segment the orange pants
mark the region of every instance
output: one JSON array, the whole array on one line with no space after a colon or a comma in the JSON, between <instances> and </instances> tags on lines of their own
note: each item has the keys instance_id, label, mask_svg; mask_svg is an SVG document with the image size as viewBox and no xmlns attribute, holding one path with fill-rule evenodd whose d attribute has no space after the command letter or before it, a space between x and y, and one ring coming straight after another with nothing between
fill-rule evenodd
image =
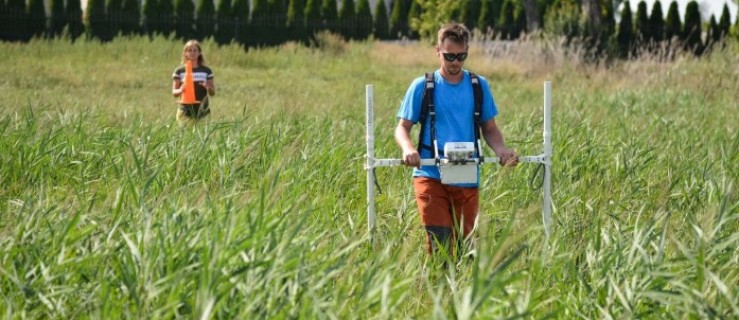
<instances>
[{"instance_id":1,"label":"orange pants","mask_svg":"<svg viewBox=\"0 0 739 320\"><path fill-rule=\"evenodd\" d=\"M417 176L414 180L415 197L421 220L426 232L427 246L427 251L430 255L439 249L435 246L437 242L446 246L450 250L448 245L456 242L458 230L462 230L464 239L468 238L475 226L479 205L479 194L477 188L462 188L442 184L439 180Z\"/></svg>"}]
</instances>

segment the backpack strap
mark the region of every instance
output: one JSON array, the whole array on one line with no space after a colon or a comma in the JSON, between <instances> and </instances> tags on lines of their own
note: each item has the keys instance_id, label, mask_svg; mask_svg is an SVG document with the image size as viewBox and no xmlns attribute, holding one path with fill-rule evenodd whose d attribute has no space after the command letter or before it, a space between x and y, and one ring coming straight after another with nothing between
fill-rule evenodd
<instances>
[{"instance_id":1,"label":"backpack strap","mask_svg":"<svg viewBox=\"0 0 739 320\"><path fill-rule=\"evenodd\" d=\"M432 132L432 137L431 141L432 145L435 135L435 120L434 91L435 81L433 72L429 72L425 74L425 87L421 105L421 111L419 119L420 127L418 143L418 148L419 154L423 148L424 149L433 150L432 146L423 143L423 139L426 127L425 125L427 116L430 116L430 124Z\"/></svg>"},{"instance_id":2,"label":"backpack strap","mask_svg":"<svg viewBox=\"0 0 739 320\"><path fill-rule=\"evenodd\" d=\"M478 75L472 72L469 72L471 79L473 89L474 101L474 123L475 143L475 147L480 163L484 162L484 157L481 152L482 150L480 144L480 138L482 127L482 123L481 118L483 94Z\"/></svg>"},{"instance_id":3,"label":"backpack strap","mask_svg":"<svg viewBox=\"0 0 739 320\"><path fill-rule=\"evenodd\" d=\"M434 90L435 83L434 80L434 72L425 73L425 87L421 105L421 113L419 119L421 126L419 133L418 146L419 154L423 148L434 151L434 146L423 144L423 139L426 127L426 117L429 116L429 123L431 130L431 139L430 143L434 144L436 140L435 119ZM481 164L484 159L481 152L480 139L482 124L481 118L483 95L481 86L478 75L469 71L473 89L474 103L474 118L475 148Z\"/></svg>"}]
</instances>

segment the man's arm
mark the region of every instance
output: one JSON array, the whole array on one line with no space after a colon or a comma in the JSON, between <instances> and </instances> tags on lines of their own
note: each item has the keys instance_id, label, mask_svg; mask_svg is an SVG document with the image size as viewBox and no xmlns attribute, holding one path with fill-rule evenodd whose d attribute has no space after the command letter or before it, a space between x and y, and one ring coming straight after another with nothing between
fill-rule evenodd
<instances>
[{"instance_id":1,"label":"man's arm","mask_svg":"<svg viewBox=\"0 0 739 320\"><path fill-rule=\"evenodd\" d=\"M482 124L482 130L483 136L486 142L500 159L500 163L505 166L516 166L518 163L518 158L514 150L508 149L505 145L504 139L502 134L493 118Z\"/></svg>"},{"instance_id":2,"label":"man's arm","mask_svg":"<svg viewBox=\"0 0 739 320\"><path fill-rule=\"evenodd\" d=\"M413 125L411 121L404 119L400 119L398 125L396 126L394 136L397 143L401 149L403 154L402 160L406 166L414 166L420 168L420 156L417 150L413 144L410 137L410 132Z\"/></svg>"}]
</instances>

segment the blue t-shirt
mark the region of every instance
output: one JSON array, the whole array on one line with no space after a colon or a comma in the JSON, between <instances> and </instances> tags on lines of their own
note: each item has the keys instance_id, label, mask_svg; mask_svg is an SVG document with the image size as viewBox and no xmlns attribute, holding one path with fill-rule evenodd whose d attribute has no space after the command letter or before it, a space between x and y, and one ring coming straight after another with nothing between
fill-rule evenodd
<instances>
[{"instance_id":1,"label":"blue t-shirt","mask_svg":"<svg viewBox=\"0 0 739 320\"><path fill-rule=\"evenodd\" d=\"M437 70L434 74L435 83L434 94L435 111L436 111L435 121L436 135L440 156L443 156L443 149L446 142L472 142L476 143L474 129L474 96L471 79L468 71L464 70L463 80L455 84L446 81ZM413 81L407 91L397 114L398 119L404 119L416 124L420 120L421 106L425 85L425 77L421 76ZM488 82L484 77L478 75L483 95L481 120L484 123L494 118L498 113ZM422 166L421 169L414 169L413 176L440 179L440 172L436 166ZM432 146L430 124L430 116L426 116L424 135L422 139L424 145ZM434 158L433 151L426 148L421 148L420 155L422 159ZM455 186L468 187L477 187L478 183L472 184L460 184Z\"/></svg>"}]
</instances>

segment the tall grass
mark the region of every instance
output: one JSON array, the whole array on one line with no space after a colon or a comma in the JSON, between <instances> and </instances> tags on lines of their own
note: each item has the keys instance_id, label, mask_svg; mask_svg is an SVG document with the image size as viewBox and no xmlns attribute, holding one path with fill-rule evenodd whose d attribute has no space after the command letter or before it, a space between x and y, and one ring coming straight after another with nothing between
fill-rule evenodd
<instances>
[{"instance_id":1,"label":"tall grass","mask_svg":"<svg viewBox=\"0 0 739 320\"><path fill-rule=\"evenodd\" d=\"M554 81L553 233L549 243L543 241L540 192L527 186L535 168L522 165L515 169L483 168L478 256L437 270L427 260L407 169L388 168L377 171L383 193L377 197L377 227L371 243L367 234L364 171L364 84L375 85L377 155L398 156L391 134L398 105L410 80L436 67L434 50L419 44L347 43L325 35L315 49L296 46L250 50L204 42L204 53L215 72L218 95L212 98L213 116L194 127L180 128L175 124L170 74L179 61L182 43L164 39L120 39L108 44L35 41L24 45L2 43L7 62L0 84L5 99L0 117L0 313L4 318L359 318L382 319L409 318L734 318L739 316L739 200L736 189L739 184L739 62L733 51L718 52L700 61L681 56L669 63L647 59L616 63L607 68L582 64L557 50L523 59L519 53L488 55L475 46L467 66L489 79L501 112L498 121L509 143L522 154L540 153L542 80Z\"/></svg>"}]
</instances>

